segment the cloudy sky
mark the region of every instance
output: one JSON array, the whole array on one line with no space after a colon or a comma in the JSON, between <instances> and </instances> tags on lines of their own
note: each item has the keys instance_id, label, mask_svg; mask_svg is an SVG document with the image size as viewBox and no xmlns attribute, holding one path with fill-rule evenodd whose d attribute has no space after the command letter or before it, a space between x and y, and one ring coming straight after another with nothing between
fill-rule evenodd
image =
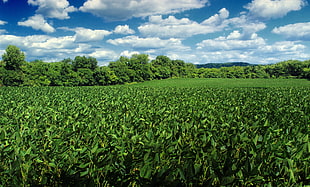
<instances>
[{"instance_id":1,"label":"cloudy sky","mask_svg":"<svg viewBox=\"0 0 310 187\"><path fill-rule=\"evenodd\" d=\"M165 55L173 59L178 59L197 64L201 64L213 62L245 62L261 64L272 63L290 59L305 60L310 59L310 6L308 0L0 0L0 56L4 53L7 45L15 45L25 52L28 61L38 59L48 62L53 62L77 56L91 56L97 58L99 65L106 65L111 61L115 61L121 56L130 56L136 53L149 55L151 59L159 55Z\"/></svg>"}]
</instances>

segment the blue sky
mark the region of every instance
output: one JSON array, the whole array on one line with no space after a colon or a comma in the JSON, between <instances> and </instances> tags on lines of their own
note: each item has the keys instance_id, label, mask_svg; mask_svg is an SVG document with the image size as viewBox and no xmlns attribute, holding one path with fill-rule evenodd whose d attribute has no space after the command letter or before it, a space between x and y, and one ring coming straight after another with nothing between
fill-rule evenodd
<instances>
[{"instance_id":1,"label":"blue sky","mask_svg":"<svg viewBox=\"0 0 310 187\"><path fill-rule=\"evenodd\" d=\"M269 64L291 59L302 60L310 60L310 6L308 0L172 0L56 0L0 0L0 56L4 53L7 45L15 45L25 52L28 61L39 59L48 62L53 62L77 56L91 56L97 58L99 65L106 65L111 61L115 61L121 56L130 56L134 54L148 54L152 60L159 55L165 55L172 59L178 59L197 64L216 62L246 62L260 64Z\"/></svg>"}]
</instances>

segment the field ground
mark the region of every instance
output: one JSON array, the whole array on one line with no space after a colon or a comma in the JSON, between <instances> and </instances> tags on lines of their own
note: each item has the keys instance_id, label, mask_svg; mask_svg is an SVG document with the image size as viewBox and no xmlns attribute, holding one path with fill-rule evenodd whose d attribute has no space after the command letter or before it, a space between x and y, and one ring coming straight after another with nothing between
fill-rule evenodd
<instances>
[{"instance_id":1,"label":"field ground","mask_svg":"<svg viewBox=\"0 0 310 187\"><path fill-rule=\"evenodd\" d=\"M303 186L310 185L310 143L309 139L310 129L310 81L293 79L170 79L126 85L93 87L0 87L0 186Z\"/></svg>"},{"instance_id":2,"label":"field ground","mask_svg":"<svg viewBox=\"0 0 310 187\"><path fill-rule=\"evenodd\" d=\"M216 78L212 79L198 78L177 78L175 79L171 79L159 80L149 81L132 85L138 86L157 87L201 87L222 88L246 87L310 87L310 81L305 79L230 79Z\"/></svg>"}]
</instances>

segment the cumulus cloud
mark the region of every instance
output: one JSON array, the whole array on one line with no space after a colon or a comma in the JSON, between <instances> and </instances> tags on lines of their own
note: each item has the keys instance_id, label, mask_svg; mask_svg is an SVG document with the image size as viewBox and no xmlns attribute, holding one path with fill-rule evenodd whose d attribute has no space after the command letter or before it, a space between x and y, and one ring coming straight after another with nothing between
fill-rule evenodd
<instances>
[{"instance_id":1,"label":"cumulus cloud","mask_svg":"<svg viewBox=\"0 0 310 187\"><path fill-rule=\"evenodd\" d=\"M8 23L5 21L0 20L0 25L4 25Z\"/></svg>"},{"instance_id":2,"label":"cumulus cloud","mask_svg":"<svg viewBox=\"0 0 310 187\"><path fill-rule=\"evenodd\" d=\"M4 3L8 2L8 0L3 0L3 4Z\"/></svg>"},{"instance_id":3,"label":"cumulus cloud","mask_svg":"<svg viewBox=\"0 0 310 187\"><path fill-rule=\"evenodd\" d=\"M168 18L164 19L160 16L150 16L148 22L138 27L141 34L146 37L172 38L187 38L195 35L202 34L207 34L214 33L229 29L242 29L242 35L243 39L250 39L253 33L256 33L266 28L266 24L257 20L249 19L249 17L245 15L241 15L240 17L229 18L229 12L226 8L222 8L218 13L214 15L200 23L191 20L187 18L178 19L173 16L169 16Z\"/></svg>"},{"instance_id":4,"label":"cumulus cloud","mask_svg":"<svg viewBox=\"0 0 310 187\"><path fill-rule=\"evenodd\" d=\"M131 51L131 52L127 50L124 51L120 53L120 56L131 57L133 56L131 55L137 54L141 54L137 51Z\"/></svg>"},{"instance_id":5,"label":"cumulus cloud","mask_svg":"<svg viewBox=\"0 0 310 187\"><path fill-rule=\"evenodd\" d=\"M27 60L31 61L32 60L39 59L48 62L54 62L62 60L66 58L73 58L76 56L91 56L96 58L101 66L106 62L114 60L118 57L118 53L116 53L110 49L106 49L103 45L99 48L87 43L80 43L76 42L74 35L70 36L55 37L44 35L17 36L12 35L0 35L0 49L5 49L9 45L13 45L17 46L26 53Z\"/></svg>"},{"instance_id":6,"label":"cumulus cloud","mask_svg":"<svg viewBox=\"0 0 310 187\"><path fill-rule=\"evenodd\" d=\"M128 25L119 25L114 29L114 33L119 34L123 34L125 35L130 34L134 34L135 32L134 30L130 29Z\"/></svg>"},{"instance_id":7,"label":"cumulus cloud","mask_svg":"<svg viewBox=\"0 0 310 187\"><path fill-rule=\"evenodd\" d=\"M0 25L4 25L8 23L5 21L0 20ZM7 31L3 29L0 29L0 34L6 33Z\"/></svg>"},{"instance_id":8,"label":"cumulus cloud","mask_svg":"<svg viewBox=\"0 0 310 187\"><path fill-rule=\"evenodd\" d=\"M0 29L0 34L3 34L7 32L6 30L2 29Z\"/></svg>"},{"instance_id":9,"label":"cumulus cloud","mask_svg":"<svg viewBox=\"0 0 310 187\"><path fill-rule=\"evenodd\" d=\"M31 43L36 42L41 42L46 41L49 37L45 35L25 36L27 37L25 37L12 35L8 35L9 34L5 35L1 35L0 40L0 48L6 48L8 44L9 45L15 45L22 48L26 48L31 46Z\"/></svg>"},{"instance_id":10,"label":"cumulus cloud","mask_svg":"<svg viewBox=\"0 0 310 187\"><path fill-rule=\"evenodd\" d=\"M222 62L248 62L258 64L266 64L275 63L289 59L305 59L303 60L309 59L310 55L304 52L305 46L297 43L276 42L276 43L269 45L265 45L261 46L254 50L233 50L211 51L207 51L199 50L195 53L192 53L196 56L191 59L198 61L199 63Z\"/></svg>"},{"instance_id":11,"label":"cumulus cloud","mask_svg":"<svg viewBox=\"0 0 310 187\"><path fill-rule=\"evenodd\" d=\"M48 23L47 22L42 15L38 14L36 14L36 15L29 18L25 21L18 22L18 25L21 26L31 27L36 30L42 30L44 32L50 33L55 32L55 29Z\"/></svg>"},{"instance_id":12,"label":"cumulus cloud","mask_svg":"<svg viewBox=\"0 0 310 187\"><path fill-rule=\"evenodd\" d=\"M232 25L233 28L241 28L242 30L242 38L245 39L250 39L253 33L256 33L266 28L266 24L262 22L256 21L249 19L246 15L242 15L239 17L232 18L228 20L227 19L228 24Z\"/></svg>"},{"instance_id":13,"label":"cumulus cloud","mask_svg":"<svg viewBox=\"0 0 310 187\"><path fill-rule=\"evenodd\" d=\"M107 49L100 48L102 49L97 49L93 52L89 54L89 56L99 59L103 60L107 62L112 60L116 60L118 58L118 54L111 50Z\"/></svg>"},{"instance_id":14,"label":"cumulus cloud","mask_svg":"<svg viewBox=\"0 0 310 187\"><path fill-rule=\"evenodd\" d=\"M242 33L241 35L239 31L233 31L231 34L226 37L217 37L219 38L205 40L197 44L197 49L206 49L210 51L222 51L243 50L247 50L256 49L266 44L264 39L260 37L257 36L257 34L252 34L251 38L247 40L240 39L242 38Z\"/></svg>"},{"instance_id":15,"label":"cumulus cloud","mask_svg":"<svg viewBox=\"0 0 310 187\"><path fill-rule=\"evenodd\" d=\"M69 4L70 3L66 0L28 0L28 4L35 6L39 6L37 10L36 11L37 14L41 14L45 16L45 17L61 19L68 19L70 18L68 14L68 13L72 12L77 11L77 9Z\"/></svg>"},{"instance_id":16,"label":"cumulus cloud","mask_svg":"<svg viewBox=\"0 0 310 187\"><path fill-rule=\"evenodd\" d=\"M301 52L302 51L307 47L297 42L289 41L279 41L281 42L276 42L272 45L268 45L264 46L259 49L259 52L266 54L267 53L272 54L276 54L278 55L280 51L283 54L294 54L299 51Z\"/></svg>"},{"instance_id":17,"label":"cumulus cloud","mask_svg":"<svg viewBox=\"0 0 310 187\"><path fill-rule=\"evenodd\" d=\"M220 13L213 15L215 16L212 16L206 20L202 22L202 24L207 25L218 25L222 24L223 21L229 17L229 12L226 8L222 8L219 12Z\"/></svg>"},{"instance_id":18,"label":"cumulus cloud","mask_svg":"<svg viewBox=\"0 0 310 187\"><path fill-rule=\"evenodd\" d=\"M199 34L205 34L212 33L223 30L227 26L227 22L225 22L229 16L229 12L223 7L218 13L206 20L201 23L198 23L187 18L178 19L173 16L169 16L168 18L164 19L160 16L149 16L149 22L145 23L145 24L138 27L139 31L141 32L143 36L152 37L168 38L172 37L177 38L184 38Z\"/></svg>"},{"instance_id":19,"label":"cumulus cloud","mask_svg":"<svg viewBox=\"0 0 310 187\"><path fill-rule=\"evenodd\" d=\"M175 13L183 11L192 9L201 8L205 6L208 1L206 0L159 0L161 1L147 0L140 1L134 0L117 0L119 1L111 0L87 0L80 9L81 11L85 12L89 12L95 15L103 18L109 20L125 20L129 19L133 17L144 17L152 15L163 14Z\"/></svg>"},{"instance_id":20,"label":"cumulus cloud","mask_svg":"<svg viewBox=\"0 0 310 187\"><path fill-rule=\"evenodd\" d=\"M66 36L62 37L53 37L49 38L44 41L37 42L33 42L31 45L31 47L37 48L48 49L71 49L76 47L76 44L74 44L75 38L71 36Z\"/></svg>"},{"instance_id":21,"label":"cumulus cloud","mask_svg":"<svg viewBox=\"0 0 310 187\"><path fill-rule=\"evenodd\" d=\"M104 39L104 37L109 35L113 33L112 32L105 30L95 30L87 28L81 27L73 28L63 27L59 27L58 29L75 32L74 38L75 40L75 42L91 42L100 41Z\"/></svg>"},{"instance_id":22,"label":"cumulus cloud","mask_svg":"<svg viewBox=\"0 0 310 187\"><path fill-rule=\"evenodd\" d=\"M249 10L252 15L259 17L268 19L273 18L279 18L284 16L288 13L292 11L297 11L299 10L306 5L306 1L304 0L253 0L253 1L245 6L245 8Z\"/></svg>"},{"instance_id":23,"label":"cumulus cloud","mask_svg":"<svg viewBox=\"0 0 310 187\"><path fill-rule=\"evenodd\" d=\"M4 48L8 45L13 45L17 46L27 53L27 57L38 59L36 58L45 58L41 60L44 60L48 58L54 58L56 57L61 58L61 54L65 54L66 52L67 51L72 50L76 47L71 38L71 43L70 41L69 43L70 38L69 37L65 38L61 37L63 38L52 37L45 35L38 35L22 36L6 35L2 35L0 38L0 48Z\"/></svg>"},{"instance_id":24,"label":"cumulus cloud","mask_svg":"<svg viewBox=\"0 0 310 187\"><path fill-rule=\"evenodd\" d=\"M79 27L75 29L76 34L75 36L75 40L78 42L83 42L98 41L103 40L104 37L110 35L112 32L104 30L95 30Z\"/></svg>"},{"instance_id":25,"label":"cumulus cloud","mask_svg":"<svg viewBox=\"0 0 310 187\"><path fill-rule=\"evenodd\" d=\"M273 33L277 34L282 35L287 38L291 40L310 40L310 22L305 22L307 23L298 23L286 25L281 27L277 27L272 30Z\"/></svg>"},{"instance_id":26,"label":"cumulus cloud","mask_svg":"<svg viewBox=\"0 0 310 187\"><path fill-rule=\"evenodd\" d=\"M264 38L260 37L255 33L248 39L243 39L243 35L239 31L235 30L226 37L222 36L214 39L205 40L197 44L197 51L192 53L196 55L197 61L204 62L220 62L237 61L241 61L260 64L273 63L289 59L308 59L310 55L306 53L305 54L306 46L298 42L286 41L276 42L272 44L268 44Z\"/></svg>"},{"instance_id":27,"label":"cumulus cloud","mask_svg":"<svg viewBox=\"0 0 310 187\"><path fill-rule=\"evenodd\" d=\"M161 39L157 37L145 38L141 38L137 36L127 36L127 37L115 39L113 40L111 39L107 41L109 43L114 45L127 46L138 49L157 49L171 47L171 48L175 47L180 49L181 48L183 47L182 43L180 39L171 38L166 40Z\"/></svg>"}]
</instances>

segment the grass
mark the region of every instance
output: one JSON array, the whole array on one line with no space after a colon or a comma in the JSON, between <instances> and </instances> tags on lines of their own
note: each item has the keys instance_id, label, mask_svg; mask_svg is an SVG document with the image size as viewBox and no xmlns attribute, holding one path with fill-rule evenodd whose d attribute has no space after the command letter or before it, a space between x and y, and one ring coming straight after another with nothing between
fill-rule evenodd
<instances>
[{"instance_id":1,"label":"grass","mask_svg":"<svg viewBox=\"0 0 310 187\"><path fill-rule=\"evenodd\" d=\"M217 78L213 79L199 78L178 78L174 79L156 80L144 82L142 83L132 84L129 86L134 86L157 87L200 87L221 88L225 88L256 87L261 87L265 88L272 87L310 87L310 81L303 79L231 79Z\"/></svg>"}]
</instances>

